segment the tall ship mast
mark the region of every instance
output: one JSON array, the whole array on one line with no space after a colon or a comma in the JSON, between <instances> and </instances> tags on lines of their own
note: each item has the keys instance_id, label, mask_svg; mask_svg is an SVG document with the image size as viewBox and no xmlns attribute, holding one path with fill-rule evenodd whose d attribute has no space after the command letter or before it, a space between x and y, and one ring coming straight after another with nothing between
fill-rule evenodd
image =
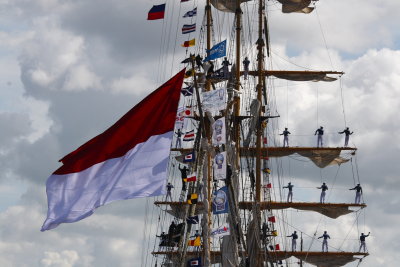
<instances>
[{"instance_id":1,"label":"tall ship mast","mask_svg":"<svg viewBox=\"0 0 400 267\"><path fill-rule=\"evenodd\" d=\"M255 266L344 266L352 262L360 263L369 254L362 248L357 241L344 239L341 246L330 245L336 237L329 235L330 231L337 233L334 229L325 227L339 217L357 213L356 220L366 205L360 198L348 203L329 202L330 196L325 199L326 192L333 188L341 166L355 162L357 148L348 146L348 139L351 133L348 128L341 132L346 136L345 146L331 147L323 143L324 131L323 126L310 130L315 137L317 146L292 145L291 129L279 126L280 115L278 111L274 82L281 79L289 82L334 82L344 74L340 71L292 70L273 69L271 44L269 34L269 8L280 8L283 16L290 16L294 13L308 14L314 11L316 2L309 0L248 1L238 0L206 0L202 23L198 28L199 36L188 40L183 46L187 47L186 58L181 62L186 68L185 80L177 116L174 139L171 148L167 195L157 198L154 204L157 208L156 233L152 243L152 259L146 262L146 266ZM296 175L284 170L287 161L302 161L305 168L321 170L320 184L311 185L311 180L303 187L304 179L296 179ZM195 11L181 3L187 19L203 14L199 5ZM354 177L345 182L360 197L360 180ZM310 201L309 195L311 191L321 193L319 201ZM326 168L337 168L337 171L326 171L335 178L323 177L322 172ZM356 242L357 249L347 250L344 242ZM193 25L185 22L181 32L189 32ZM341 239L349 233L343 232Z\"/></svg>"}]
</instances>

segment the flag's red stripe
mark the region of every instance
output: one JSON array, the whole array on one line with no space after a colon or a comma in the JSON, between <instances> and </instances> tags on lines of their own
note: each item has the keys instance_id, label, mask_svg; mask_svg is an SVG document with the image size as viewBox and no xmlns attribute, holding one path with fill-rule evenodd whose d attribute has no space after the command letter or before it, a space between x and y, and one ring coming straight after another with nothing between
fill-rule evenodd
<instances>
[{"instance_id":1,"label":"flag's red stripe","mask_svg":"<svg viewBox=\"0 0 400 267\"><path fill-rule=\"evenodd\" d=\"M174 126L179 99L185 71L184 69L148 96L134 107L112 126L101 134L95 137L75 150L60 160L64 165L54 172L54 174L65 174L79 172L108 159L121 157L138 144L146 141L152 136L163 134L173 130Z\"/></svg>"},{"instance_id":2,"label":"flag's red stripe","mask_svg":"<svg viewBox=\"0 0 400 267\"><path fill-rule=\"evenodd\" d=\"M164 17L165 12L163 11L159 12L156 12L148 13L148 20L150 20L163 19Z\"/></svg>"}]
</instances>

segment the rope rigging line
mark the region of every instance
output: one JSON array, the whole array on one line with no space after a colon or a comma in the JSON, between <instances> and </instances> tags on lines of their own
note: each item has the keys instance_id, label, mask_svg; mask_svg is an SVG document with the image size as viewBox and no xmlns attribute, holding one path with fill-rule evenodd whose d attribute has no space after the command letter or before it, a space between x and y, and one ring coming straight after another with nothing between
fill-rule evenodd
<instances>
[{"instance_id":1,"label":"rope rigging line","mask_svg":"<svg viewBox=\"0 0 400 267\"><path fill-rule=\"evenodd\" d=\"M163 18L162 23L162 25L160 39L159 55L158 59L157 74L157 83L160 83L162 79L161 76L161 69L163 64L163 60L164 54L162 50L165 36L164 35L165 31L164 29L165 25L165 21Z\"/></svg>"},{"instance_id":2,"label":"rope rigging line","mask_svg":"<svg viewBox=\"0 0 400 267\"><path fill-rule=\"evenodd\" d=\"M336 183L337 178L341 167L341 165L338 165L337 171L334 178L333 185L331 186L331 190L327 197L327 199L328 201L330 197L332 193L331 193L334 189L334 187Z\"/></svg>"},{"instance_id":3,"label":"rope rigging line","mask_svg":"<svg viewBox=\"0 0 400 267\"><path fill-rule=\"evenodd\" d=\"M313 71L319 71L319 70L306 67L295 63L291 61L287 58L285 58L277 53L275 52L271 49L271 54L273 54L283 60L293 65L301 68L306 70ZM274 63L277 64L276 60ZM279 69L278 67L277 69Z\"/></svg>"},{"instance_id":4,"label":"rope rigging line","mask_svg":"<svg viewBox=\"0 0 400 267\"><path fill-rule=\"evenodd\" d=\"M143 258L145 254L146 256L144 260L145 261L144 266L148 265L147 264L148 255L147 251L148 251L148 247L145 245L148 244L150 241L151 240L147 238L147 230L148 230L146 226L147 226L148 219L149 215L149 210L148 206L149 204L148 199L146 199L146 203L145 218L145 228L143 232L142 245L142 250L146 247L147 247L147 249L144 251L142 251L141 259L142 263L143 262Z\"/></svg>"},{"instance_id":5,"label":"rope rigging line","mask_svg":"<svg viewBox=\"0 0 400 267\"><path fill-rule=\"evenodd\" d=\"M321 214L319 217L320 217L319 221L317 225L311 242L306 255L306 260L307 258L309 253L312 245L315 240L316 236L316 234L319 228L322 221L323 220L325 219L324 215ZM333 187L332 185L331 190L333 190L336 180L340 167L340 165L339 164L334 180ZM321 175L321 183L322 181L322 173ZM326 198L329 199L330 193L329 196ZM331 247L330 245L329 247Z\"/></svg>"},{"instance_id":6,"label":"rope rigging line","mask_svg":"<svg viewBox=\"0 0 400 267\"><path fill-rule=\"evenodd\" d=\"M343 116L345 127L345 128L347 127L347 123L345 111L344 100L343 91L342 82L342 78L340 75L339 80L339 81L341 96L341 100L342 110Z\"/></svg>"},{"instance_id":7,"label":"rope rigging line","mask_svg":"<svg viewBox=\"0 0 400 267\"><path fill-rule=\"evenodd\" d=\"M319 128L319 88L317 84L316 86L316 125L317 123L316 128Z\"/></svg>"},{"instance_id":8,"label":"rope rigging line","mask_svg":"<svg viewBox=\"0 0 400 267\"><path fill-rule=\"evenodd\" d=\"M357 223L357 231L359 234L358 227L358 217L360 216L361 212L359 211L356 212L356 217L351 227L346 235L346 236L343 241L341 245L339 246L339 250L340 250L342 246L343 246L345 241L350 240L346 237L348 237L352 230L355 224L356 225ZM356 240L358 240L357 238Z\"/></svg>"},{"instance_id":9,"label":"rope rigging line","mask_svg":"<svg viewBox=\"0 0 400 267\"><path fill-rule=\"evenodd\" d=\"M175 39L175 43L173 51L172 59L171 70L170 74L172 77L172 73L174 68L175 60L174 61L175 57L176 47L177 47L178 33L179 25L181 17L181 4L179 4L178 16L176 30ZM190 33L188 39L189 41L190 39ZM186 55L187 53L188 47L186 50ZM192 20L191 18L191 22L192 24Z\"/></svg>"},{"instance_id":10,"label":"rope rigging line","mask_svg":"<svg viewBox=\"0 0 400 267\"><path fill-rule=\"evenodd\" d=\"M334 68L333 65L329 50L327 44L325 36L320 19L317 7L316 6L315 2L314 1L314 6L315 12L320 28L324 43L329 59L332 69Z\"/></svg>"},{"instance_id":11,"label":"rope rigging line","mask_svg":"<svg viewBox=\"0 0 400 267\"><path fill-rule=\"evenodd\" d=\"M354 158L355 158L355 167L357 176L357 180L360 185L361 183L360 178L358 165L357 158L357 153ZM364 198L364 194L363 192L361 196L363 203L367 203L366 202Z\"/></svg>"},{"instance_id":12,"label":"rope rigging line","mask_svg":"<svg viewBox=\"0 0 400 267\"><path fill-rule=\"evenodd\" d=\"M172 12L170 21L169 25L168 37L170 37L172 36L171 32L172 28L172 18L174 18L175 5L172 5ZM168 38L168 40L166 48L167 55L168 53L171 41L171 38ZM172 67L173 63L172 65L171 63L170 76L172 76ZM177 39L175 38L174 42L174 46L176 46L176 43ZM165 73L164 75L164 80L165 78ZM166 69L166 66L163 68ZM175 30L178 31L178 29ZM179 18L178 19L179 21Z\"/></svg>"}]
</instances>

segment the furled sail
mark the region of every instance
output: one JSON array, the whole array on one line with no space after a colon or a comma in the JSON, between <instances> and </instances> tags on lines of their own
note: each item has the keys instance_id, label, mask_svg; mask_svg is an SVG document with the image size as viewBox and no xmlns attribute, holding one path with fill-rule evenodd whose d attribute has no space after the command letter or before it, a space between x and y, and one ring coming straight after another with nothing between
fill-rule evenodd
<instances>
[{"instance_id":1,"label":"furled sail","mask_svg":"<svg viewBox=\"0 0 400 267\"><path fill-rule=\"evenodd\" d=\"M221 253L222 251L221 256L222 266L227 267L235 267L239 265L238 260L238 256L235 248L236 244L235 240L232 235L228 235L223 237L222 236Z\"/></svg>"},{"instance_id":2,"label":"furled sail","mask_svg":"<svg viewBox=\"0 0 400 267\"><path fill-rule=\"evenodd\" d=\"M343 75L344 73L343 72L331 71L292 71L272 70L267 70L263 71L263 72L266 77L273 76L279 79L283 79L293 81L309 81L320 82L318 81L329 82L335 81L338 79L337 78L329 76L328 75L328 74L339 75ZM249 75L256 76L258 75L258 71L249 71ZM244 75L244 72L242 70L241 75Z\"/></svg>"},{"instance_id":3,"label":"furled sail","mask_svg":"<svg viewBox=\"0 0 400 267\"><path fill-rule=\"evenodd\" d=\"M335 219L341 216L354 212L356 210L351 210L350 207L355 208L364 208L367 206L364 204L358 204L336 203L321 203L291 202L261 202L260 205L261 211L266 209L271 210L276 210L276 209L280 210L290 208L299 209L297 210L313 211L317 212L331 218ZM246 209L251 210L252 208L253 202L239 202L239 209Z\"/></svg>"},{"instance_id":4,"label":"furled sail","mask_svg":"<svg viewBox=\"0 0 400 267\"><path fill-rule=\"evenodd\" d=\"M243 145L247 148L250 144L251 138L256 128L257 124L257 123L259 120L259 111L261 107L261 103L257 99L253 99L250 108L251 115L253 116L251 120L250 119L250 124L248 133Z\"/></svg>"},{"instance_id":5,"label":"furled sail","mask_svg":"<svg viewBox=\"0 0 400 267\"><path fill-rule=\"evenodd\" d=\"M257 225L257 221L253 219L249 224L248 230L247 233L247 239L246 237L247 242L248 258L249 262L249 266L257 266L257 264L259 257L259 232L259 228Z\"/></svg>"},{"instance_id":6,"label":"furled sail","mask_svg":"<svg viewBox=\"0 0 400 267\"><path fill-rule=\"evenodd\" d=\"M316 266L321 267L336 267L343 266L349 263L358 259L358 258L354 257L354 253L350 253L340 252L338 253L328 253L330 254L325 253L325 255L321 255L320 253L310 253L303 255L295 255L295 257Z\"/></svg>"},{"instance_id":7,"label":"furled sail","mask_svg":"<svg viewBox=\"0 0 400 267\"><path fill-rule=\"evenodd\" d=\"M348 160L340 156L341 151L345 151L350 150L355 152L356 148L318 148L296 147L285 148L277 147L270 147L261 150L262 156L265 157L283 157L291 155L295 153L308 158L316 165L321 168L331 165L344 163ZM240 153L241 156L255 156L256 152L255 148L251 147L250 148L242 147Z\"/></svg>"},{"instance_id":8,"label":"furled sail","mask_svg":"<svg viewBox=\"0 0 400 267\"><path fill-rule=\"evenodd\" d=\"M293 81L313 81L317 82L318 81L331 82L337 80L337 78L327 76L326 74L322 73L309 73L305 72L303 73L283 73L279 74L277 73L272 76L274 76L280 79L283 79Z\"/></svg>"},{"instance_id":9,"label":"furled sail","mask_svg":"<svg viewBox=\"0 0 400 267\"><path fill-rule=\"evenodd\" d=\"M237 1L235 0L211 0L211 4L217 9L223 12L226 12L235 13L235 12L237 8ZM240 4L246 2L251 0L240 0Z\"/></svg>"},{"instance_id":10,"label":"furled sail","mask_svg":"<svg viewBox=\"0 0 400 267\"><path fill-rule=\"evenodd\" d=\"M314 9L313 7L309 7L310 3L311 5L311 0L278 0L282 5L282 12L285 13L292 13L294 12L299 13L303 13L307 14L312 12Z\"/></svg>"}]
</instances>

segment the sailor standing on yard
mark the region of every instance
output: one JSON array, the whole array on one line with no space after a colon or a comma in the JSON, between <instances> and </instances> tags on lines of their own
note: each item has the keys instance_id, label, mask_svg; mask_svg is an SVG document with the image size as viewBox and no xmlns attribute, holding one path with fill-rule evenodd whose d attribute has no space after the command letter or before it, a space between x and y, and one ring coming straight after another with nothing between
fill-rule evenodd
<instances>
[{"instance_id":1,"label":"sailor standing on yard","mask_svg":"<svg viewBox=\"0 0 400 267\"><path fill-rule=\"evenodd\" d=\"M182 185L182 190L185 191L186 191L187 187L186 189L186 182L183 180L188 177L187 176L189 170L185 165L182 169L180 165L179 164L178 169L179 169L181 173Z\"/></svg>"},{"instance_id":2,"label":"sailor standing on yard","mask_svg":"<svg viewBox=\"0 0 400 267\"><path fill-rule=\"evenodd\" d=\"M283 187L284 188L288 188L289 193L288 191L287 202L291 202L292 202L293 194L293 190L292 190L294 186L294 185L291 184L291 182L289 182L288 185ZM290 201L289 200L290 198Z\"/></svg>"},{"instance_id":3,"label":"sailor standing on yard","mask_svg":"<svg viewBox=\"0 0 400 267\"><path fill-rule=\"evenodd\" d=\"M317 140L317 147L323 146L323 137L324 131L322 125L320 128L316 130L314 135L317 135L318 133Z\"/></svg>"},{"instance_id":4,"label":"sailor standing on yard","mask_svg":"<svg viewBox=\"0 0 400 267\"><path fill-rule=\"evenodd\" d=\"M291 235L286 237L292 237L292 252L295 252L296 250L296 248L298 236L296 231L293 231L295 232Z\"/></svg>"},{"instance_id":5,"label":"sailor standing on yard","mask_svg":"<svg viewBox=\"0 0 400 267\"><path fill-rule=\"evenodd\" d=\"M169 182L166 186L167 190L166 201L168 200L168 196L172 202L172 198L171 189L175 187L170 183Z\"/></svg>"},{"instance_id":6,"label":"sailor standing on yard","mask_svg":"<svg viewBox=\"0 0 400 267\"><path fill-rule=\"evenodd\" d=\"M162 232L159 237L158 235L155 236L160 238L160 241L159 246L166 246L167 244L168 236L169 235L165 234L165 232Z\"/></svg>"},{"instance_id":7,"label":"sailor standing on yard","mask_svg":"<svg viewBox=\"0 0 400 267\"><path fill-rule=\"evenodd\" d=\"M223 67L222 67L224 78L229 78L229 65L233 65L226 59L228 58L225 57L223 62L222 63Z\"/></svg>"},{"instance_id":8,"label":"sailor standing on yard","mask_svg":"<svg viewBox=\"0 0 400 267\"><path fill-rule=\"evenodd\" d=\"M244 80L247 80L249 70L249 66L250 62L246 56L245 58L242 63L243 63L244 69Z\"/></svg>"},{"instance_id":9,"label":"sailor standing on yard","mask_svg":"<svg viewBox=\"0 0 400 267\"><path fill-rule=\"evenodd\" d=\"M203 68L203 64L202 62L203 58L198 54L195 58L195 60L197 67L200 72L201 68L202 66Z\"/></svg>"},{"instance_id":10,"label":"sailor standing on yard","mask_svg":"<svg viewBox=\"0 0 400 267\"><path fill-rule=\"evenodd\" d=\"M327 231L324 231L324 234L322 236L318 237L318 239L323 238L322 247L322 252L324 252L324 247L326 248L326 252L328 252L328 243L327 239L329 238L330 240L330 236L327 233Z\"/></svg>"},{"instance_id":11,"label":"sailor standing on yard","mask_svg":"<svg viewBox=\"0 0 400 267\"><path fill-rule=\"evenodd\" d=\"M179 128L178 131L174 134L176 134L176 146L174 147L179 148L183 147L182 146L181 139L181 137L183 134Z\"/></svg>"},{"instance_id":12,"label":"sailor standing on yard","mask_svg":"<svg viewBox=\"0 0 400 267\"><path fill-rule=\"evenodd\" d=\"M345 140L344 147L348 147L349 136L353 134L355 132L350 132L349 127L345 127L347 128L345 129L341 132L337 132L340 134L343 134L344 132L345 136Z\"/></svg>"},{"instance_id":13,"label":"sailor standing on yard","mask_svg":"<svg viewBox=\"0 0 400 267\"><path fill-rule=\"evenodd\" d=\"M369 236L370 235L370 231L368 234L369 235L364 235L364 233L361 233L360 240L360 245L359 252L361 252L361 248L363 248L365 254L366 251L366 247L365 238Z\"/></svg>"},{"instance_id":14,"label":"sailor standing on yard","mask_svg":"<svg viewBox=\"0 0 400 267\"><path fill-rule=\"evenodd\" d=\"M348 189L351 190L356 190L355 203L355 204L359 204L360 202L361 197L362 193L362 186L361 188L360 184L357 184L354 188Z\"/></svg>"},{"instance_id":15,"label":"sailor standing on yard","mask_svg":"<svg viewBox=\"0 0 400 267\"><path fill-rule=\"evenodd\" d=\"M317 189L321 189L320 202L320 203L324 203L325 202L326 190L328 190L328 188L326 184L325 185L325 181L321 186L322 187L317 187Z\"/></svg>"},{"instance_id":16,"label":"sailor standing on yard","mask_svg":"<svg viewBox=\"0 0 400 267\"><path fill-rule=\"evenodd\" d=\"M285 147L285 142L288 148L289 147L288 136L290 134L291 134L288 130L288 128L284 128L286 129L279 135L283 135L284 137L283 143L283 147Z\"/></svg>"}]
</instances>

